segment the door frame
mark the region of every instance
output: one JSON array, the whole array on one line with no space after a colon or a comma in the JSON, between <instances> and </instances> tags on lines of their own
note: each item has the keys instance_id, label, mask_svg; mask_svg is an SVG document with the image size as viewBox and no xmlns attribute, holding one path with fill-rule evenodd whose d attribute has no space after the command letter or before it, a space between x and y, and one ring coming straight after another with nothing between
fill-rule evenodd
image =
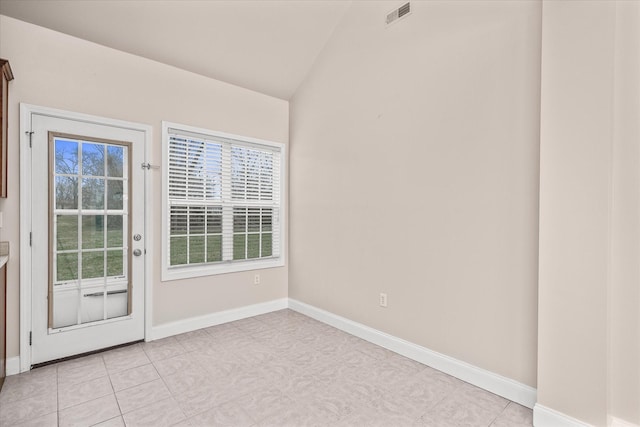
<instances>
[{"instance_id":1,"label":"door frame","mask_svg":"<svg viewBox=\"0 0 640 427\"><path fill-rule=\"evenodd\" d=\"M32 173L30 141L31 118L33 114L37 114L57 118L84 122L139 131L144 132L144 152L143 157L146 164L149 155L152 139L152 126L144 124L73 112L28 104L20 103L20 255L20 315L19 348L20 372L30 371L32 357L31 352L30 335L32 328L32 252L30 244L30 238L32 219ZM146 341L151 336L152 318L152 288L150 278L151 269L149 264L153 250L153 238L149 231L152 227L150 215L152 203L152 175L147 167L145 175L144 192L144 233L145 237L144 276L144 337ZM132 167L142 167L142 165L132 165Z\"/></svg>"}]
</instances>

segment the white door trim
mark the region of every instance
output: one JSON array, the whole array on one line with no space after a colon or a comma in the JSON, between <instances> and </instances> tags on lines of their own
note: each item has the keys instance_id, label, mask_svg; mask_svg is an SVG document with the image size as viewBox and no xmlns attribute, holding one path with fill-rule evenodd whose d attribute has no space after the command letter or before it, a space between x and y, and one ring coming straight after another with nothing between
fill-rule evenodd
<instances>
[{"instance_id":1,"label":"white door trim","mask_svg":"<svg viewBox=\"0 0 640 427\"><path fill-rule=\"evenodd\" d=\"M19 334L20 348L20 372L30 371L31 365L31 349L29 341L29 336L32 329L31 295L32 283L31 273L32 269L32 256L30 243L30 234L32 227L32 211L31 200L32 194L30 137L31 121L32 113L59 118L85 122L140 131L144 133L144 158L148 160L152 138L152 126L143 124L113 119L21 103L20 108L20 330ZM149 231L152 227L149 214L152 203L152 174L145 173L145 208L144 212L145 226L145 246L146 256L144 257L145 323L144 329L145 339L151 335L152 302L152 290L150 279L151 270L149 266L149 261L152 257L153 240L152 235ZM132 165L137 168L141 165Z\"/></svg>"}]
</instances>

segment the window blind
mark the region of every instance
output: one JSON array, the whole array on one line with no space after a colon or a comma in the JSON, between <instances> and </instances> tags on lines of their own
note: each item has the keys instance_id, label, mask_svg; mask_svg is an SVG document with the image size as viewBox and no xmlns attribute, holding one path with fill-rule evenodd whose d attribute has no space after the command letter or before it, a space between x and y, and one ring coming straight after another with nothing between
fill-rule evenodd
<instances>
[{"instance_id":1,"label":"window blind","mask_svg":"<svg viewBox=\"0 0 640 427\"><path fill-rule=\"evenodd\" d=\"M280 216L281 212L280 151L279 147L169 129L168 137L168 205L169 212L168 231L168 267L173 268L200 264L225 263L280 257Z\"/></svg>"}]
</instances>

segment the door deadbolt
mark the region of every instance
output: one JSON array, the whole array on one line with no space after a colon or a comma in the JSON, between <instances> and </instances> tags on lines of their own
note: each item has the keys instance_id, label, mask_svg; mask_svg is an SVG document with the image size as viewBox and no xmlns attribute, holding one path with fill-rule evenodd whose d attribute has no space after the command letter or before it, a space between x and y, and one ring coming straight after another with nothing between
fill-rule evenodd
<instances>
[{"instance_id":1,"label":"door deadbolt","mask_svg":"<svg viewBox=\"0 0 640 427\"><path fill-rule=\"evenodd\" d=\"M140 241L142 238L143 237L139 234L135 234L133 237L134 240L136 241Z\"/></svg>"}]
</instances>

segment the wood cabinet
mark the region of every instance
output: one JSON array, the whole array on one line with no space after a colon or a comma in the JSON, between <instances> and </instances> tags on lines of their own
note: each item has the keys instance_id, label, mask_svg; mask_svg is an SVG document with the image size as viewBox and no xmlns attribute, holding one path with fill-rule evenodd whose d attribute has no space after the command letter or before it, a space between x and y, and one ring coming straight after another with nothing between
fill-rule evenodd
<instances>
[{"instance_id":1,"label":"wood cabinet","mask_svg":"<svg viewBox=\"0 0 640 427\"><path fill-rule=\"evenodd\" d=\"M0 186L0 197L5 198L7 197L7 169L8 165L7 158L8 134L8 101L9 81L13 80L13 74L8 61L4 59L0 58L0 76L1 80L0 101Z\"/></svg>"}]
</instances>

